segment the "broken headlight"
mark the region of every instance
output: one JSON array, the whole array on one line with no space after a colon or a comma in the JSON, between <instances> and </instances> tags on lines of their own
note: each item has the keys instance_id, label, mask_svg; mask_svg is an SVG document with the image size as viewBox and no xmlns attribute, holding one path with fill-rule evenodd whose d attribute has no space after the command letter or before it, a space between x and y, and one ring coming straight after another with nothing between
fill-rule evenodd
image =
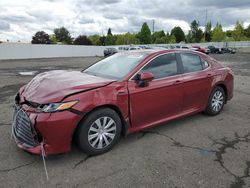
<instances>
[{"instance_id":1,"label":"broken headlight","mask_svg":"<svg viewBox=\"0 0 250 188\"><path fill-rule=\"evenodd\" d=\"M37 108L38 112L55 112L60 111L67 110L71 108L77 103L79 102L77 101L70 101L70 102L54 103L47 104L45 105L41 105Z\"/></svg>"}]
</instances>

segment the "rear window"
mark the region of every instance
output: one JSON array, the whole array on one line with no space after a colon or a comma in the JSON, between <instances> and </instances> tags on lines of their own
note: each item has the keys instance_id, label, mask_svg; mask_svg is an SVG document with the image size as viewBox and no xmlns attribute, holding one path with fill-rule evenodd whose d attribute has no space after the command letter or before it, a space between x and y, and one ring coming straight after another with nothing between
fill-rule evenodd
<instances>
[{"instance_id":1,"label":"rear window","mask_svg":"<svg viewBox=\"0 0 250 188\"><path fill-rule=\"evenodd\" d=\"M210 66L209 65L207 62L208 61L206 61L201 58L201 60L202 68L205 69Z\"/></svg>"},{"instance_id":2,"label":"rear window","mask_svg":"<svg viewBox=\"0 0 250 188\"><path fill-rule=\"evenodd\" d=\"M198 71L203 70L203 67L202 66L200 57L197 55L189 53L182 53L180 54L183 65L183 72L186 73L194 72Z\"/></svg>"}]
</instances>

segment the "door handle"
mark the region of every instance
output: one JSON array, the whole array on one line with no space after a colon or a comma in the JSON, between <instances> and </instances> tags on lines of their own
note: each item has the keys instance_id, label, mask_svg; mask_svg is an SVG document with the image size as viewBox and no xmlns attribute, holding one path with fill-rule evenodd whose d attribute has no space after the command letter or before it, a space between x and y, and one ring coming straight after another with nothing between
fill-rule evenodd
<instances>
[{"instance_id":1,"label":"door handle","mask_svg":"<svg viewBox=\"0 0 250 188\"><path fill-rule=\"evenodd\" d=\"M121 96L129 94L125 91L120 91L120 93L119 91L117 95Z\"/></svg>"},{"instance_id":2,"label":"door handle","mask_svg":"<svg viewBox=\"0 0 250 188\"><path fill-rule=\"evenodd\" d=\"M207 78L212 77L212 75L213 74L209 73L207 74Z\"/></svg>"},{"instance_id":3,"label":"door handle","mask_svg":"<svg viewBox=\"0 0 250 188\"><path fill-rule=\"evenodd\" d=\"M173 85L177 85L182 83L182 81L178 80L176 80L173 84Z\"/></svg>"}]
</instances>

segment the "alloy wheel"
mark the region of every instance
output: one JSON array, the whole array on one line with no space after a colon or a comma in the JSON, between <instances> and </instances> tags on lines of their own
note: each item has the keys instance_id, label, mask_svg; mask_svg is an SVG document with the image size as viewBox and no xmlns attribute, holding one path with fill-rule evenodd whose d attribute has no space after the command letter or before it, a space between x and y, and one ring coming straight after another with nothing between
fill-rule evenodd
<instances>
[{"instance_id":1,"label":"alloy wheel","mask_svg":"<svg viewBox=\"0 0 250 188\"><path fill-rule=\"evenodd\" d=\"M212 98L212 103L211 103L213 111L218 112L220 111L223 106L224 101L224 97L222 92L219 90L217 90L214 94Z\"/></svg>"},{"instance_id":2,"label":"alloy wheel","mask_svg":"<svg viewBox=\"0 0 250 188\"><path fill-rule=\"evenodd\" d=\"M104 116L105 117L101 117L95 120L91 125L88 132L88 141L91 146L96 149L102 149L106 147L111 144L115 137L116 133L116 124L114 120L110 117Z\"/></svg>"}]
</instances>

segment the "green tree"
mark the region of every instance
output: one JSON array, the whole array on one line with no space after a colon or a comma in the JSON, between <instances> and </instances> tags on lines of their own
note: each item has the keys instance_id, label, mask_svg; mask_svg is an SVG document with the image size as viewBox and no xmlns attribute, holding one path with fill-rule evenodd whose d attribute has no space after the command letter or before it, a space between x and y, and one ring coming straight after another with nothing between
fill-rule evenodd
<instances>
[{"instance_id":1,"label":"green tree","mask_svg":"<svg viewBox=\"0 0 250 188\"><path fill-rule=\"evenodd\" d=\"M74 40L73 44L76 45L92 45L92 43L90 39L88 38L86 38L88 37L84 35L80 35Z\"/></svg>"},{"instance_id":2,"label":"green tree","mask_svg":"<svg viewBox=\"0 0 250 188\"><path fill-rule=\"evenodd\" d=\"M225 38L225 34L222 29L222 25L218 23L217 23L214 29L213 30L212 37L212 41L216 42L220 42L224 40Z\"/></svg>"},{"instance_id":3,"label":"green tree","mask_svg":"<svg viewBox=\"0 0 250 188\"><path fill-rule=\"evenodd\" d=\"M114 44L119 45L123 45L127 44L125 45L134 44L139 44L140 41L139 40L136 36L136 34L132 34L128 32L127 33L118 35L116 35L116 43Z\"/></svg>"},{"instance_id":4,"label":"green tree","mask_svg":"<svg viewBox=\"0 0 250 188\"><path fill-rule=\"evenodd\" d=\"M106 38L105 36L101 36L99 39L102 46L105 46L105 42Z\"/></svg>"},{"instance_id":5,"label":"green tree","mask_svg":"<svg viewBox=\"0 0 250 188\"><path fill-rule=\"evenodd\" d=\"M105 45L114 45L115 43L114 37L111 35L107 35L105 41Z\"/></svg>"},{"instance_id":6,"label":"green tree","mask_svg":"<svg viewBox=\"0 0 250 188\"><path fill-rule=\"evenodd\" d=\"M162 36L164 37L156 38L156 39L154 43L157 44L164 44L168 43L169 40L168 39L166 36Z\"/></svg>"},{"instance_id":7,"label":"green tree","mask_svg":"<svg viewBox=\"0 0 250 188\"><path fill-rule=\"evenodd\" d=\"M151 32L146 22L144 22L141 28L141 30L138 34L139 39L142 44L150 44L151 42Z\"/></svg>"},{"instance_id":8,"label":"green tree","mask_svg":"<svg viewBox=\"0 0 250 188\"><path fill-rule=\"evenodd\" d=\"M117 36L116 43L114 44L118 45L122 45L126 44L125 40L126 42L125 37L125 35L124 34L120 34L118 35Z\"/></svg>"},{"instance_id":9,"label":"green tree","mask_svg":"<svg viewBox=\"0 0 250 188\"><path fill-rule=\"evenodd\" d=\"M49 38L51 42L51 44L57 44L58 42L58 40L57 40L55 35L53 34L49 36Z\"/></svg>"},{"instance_id":10,"label":"green tree","mask_svg":"<svg viewBox=\"0 0 250 188\"><path fill-rule=\"evenodd\" d=\"M188 43L192 43L191 31L189 31L185 38L185 42Z\"/></svg>"},{"instance_id":11,"label":"green tree","mask_svg":"<svg viewBox=\"0 0 250 188\"><path fill-rule=\"evenodd\" d=\"M46 32L42 31L38 31L32 38L32 39L31 43L34 44L51 44L51 42L49 36Z\"/></svg>"},{"instance_id":12,"label":"green tree","mask_svg":"<svg viewBox=\"0 0 250 188\"><path fill-rule=\"evenodd\" d=\"M210 42L212 39L212 25L211 21L209 22L205 25L205 29L204 36L206 42Z\"/></svg>"},{"instance_id":13,"label":"green tree","mask_svg":"<svg viewBox=\"0 0 250 188\"><path fill-rule=\"evenodd\" d=\"M184 41L185 41L185 35L182 29L180 28L182 27L176 26L178 27L174 27L171 31L171 34L173 37L174 35L177 43Z\"/></svg>"},{"instance_id":14,"label":"green tree","mask_svg":"<svg viewBox=\"0 0 250 188\"><path fill-rule=\"evenodd\" d=\"M92 35L88 37L91 41L93 45L101 45L100 36L96 34L94 35Z\"/></svg>"},{"instance_id":15,"label":"green tree","mask_svg":"<svg viewBox=\"0 0 250 188\"><path fill-rule=\"evenodd\" d=\"M232 36L233 36L233 31L232 30L228 30L224 32L225 37L224 41L226 42L233 41L234 40Z\"/></svg>"},{"instance_id":16,"label":"green tree","mask_svg":"<svg viewBox=\"0 0 250 188\"><path fill-rule=\"evenodd\" d=\"M225 36L231 38L233 35L233 31L231 30L227 30L225 34L227 35Z\"/></svg>"},{"instance_id":17,"label":"green tree","mask_svg":"<svg viewBox=\"0 0 250 188\"><path fill-rule=\"evenodd\" d=\"M65 44L72 44L73 39L72 38L69 31L64 27L60 27L62 28L58 28L54 29L54 33L58 42L61 42Z\"/></svg>"},{"instance_id":18,"label":"green tree","mask_svg":"<svg viewBox=\"0 0 250 188\"><path fill-rule=\"evenodd\" d=\"M168 40L168 44L169 43L171 44L176 43L176 39L174 35L170 35Z\"/></svg>"},{"instance_id":19,"label":"green tree","mask_svg":"<svg viewBox=\"0 0 250 188\"><path fill-rule=\"evenodd\" d=\"M112 35L111 28L109 28L107 34L105 41L105 45L114 45L115 43L115 37Z\"/></svg>"},{"instance_id":20,"label":"green tree","mask_svg":"<svg viewBox=\"0 0 250 188\"><path fill-rule=\"evenodd\" d=\"M196 43L200 42L203 36L203 32L202 31L199 27L199 22L195 20L194 19L191 23L190 27L191 29L189 35L190 33L190 39L191 41L189 42L196 42Z\"/></svg>"},{"instance_id":21,"label":"green tree","mask_svg":"<svg viewBox=\"0 0 250 188\"><path fill-rule=\"evenodd\" d=\"M164 31L162 29L161 31L157 31L152 34L152 43L158 44L160 43L158 42L163 43L164 38L166 35Z\"/></svg>"},{"instance_id":22,"label":"green tree","mask_svg":"<svg viewBox=\"0 0 250 188\"><path fill-rule=\"evenodd\" d=\"M249 25L246 29L246 37L250 38L250 23Z\"/></svg>"},{"instance_id":23,"label":"green tree","mask_svg":"<svg viewBox=\"0 0 250 188\"><path fill-rule=\"evenodd\" d=\"M112 35L111 28L109 28L107 34L108 35Z\"/></svg>"},{"instance_id":24,"label":"green tree","mask_svg":"<svg viewBox=\"0 0 250 188\"><path fill-rule=\"evenodd\" d=\"M242 25L238 20L235 25L235 27L233 31L232 36L235 41L238 41L243 40L244 36L244 29Z\"/></svg>"}]
</instances>

